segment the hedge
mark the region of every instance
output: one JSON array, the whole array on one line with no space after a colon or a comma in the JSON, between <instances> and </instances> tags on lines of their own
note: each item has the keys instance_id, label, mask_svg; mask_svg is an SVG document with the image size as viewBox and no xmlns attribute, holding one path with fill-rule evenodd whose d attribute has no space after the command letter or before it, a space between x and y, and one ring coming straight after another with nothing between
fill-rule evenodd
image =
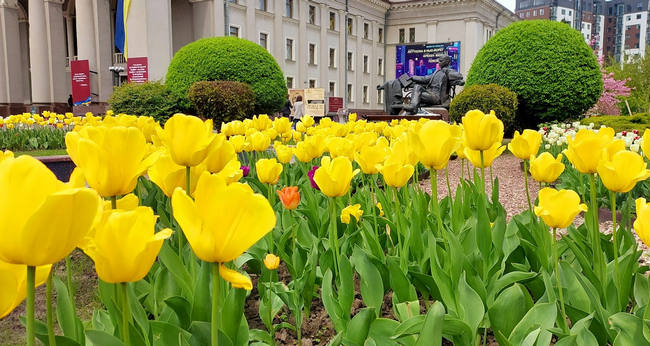
<instances>
[{"instance_id":1,"label":"hedge","mask_svg":"<svg viewBox=\"0 0 650 346\"><path fill-rule=\"evenodd\" d=\"M596 103L602 91L603 86L601 73L596 57L585 42L583 37L578 31L563 23L544 20L533 20L516 22L501 30L480 49L468 73L467 86L494 83L508 88L517 94L519 102L517 116L517 122L520 126L534 128L537 124L554 120L563 121L578 114L582 114Z\"/></svg>"},{"instance_id":2,"label":"hedge","mask_svg":"<svg viewBox=\"0 0 650 346\"><path fill-rule=\"evenodd\" d=\"M641 113L630 116L621 115L617 116L597 116L586 118L581 120L581 124L587 125L591 123L595 123L595 128L599 128L603 125L614 128L615 132L625 131L638 130L642 133L646 129L650 129L650 113Z\"/></svg>"},{"instance_id":3,"label":"hedge","mask_svg":"<svg viewBox=\"0 0 650 346\"><path fill-rule=\"evenodd\" d=\"M154 117L158 122L163 123L172 115L179 112L184 112L185 108L181 107L178 98L167 90L165 86L158 82L147 82L142 84L134 83L128 83L114 89L113 93L107 101L111 109L116 113L122 113L136 115L145 115Z\"/></svg>"},{"instance_id":4,"label":"hedge","mask_svg":"<svg viewBox=\"0 0 650 346\"><path fill-rule=\"evenodd\" d=\"M273 57L261 46L250 41L234 37L215 37L201 39L184 46L175 54L170 63L166 77L166 87L182 101L183 106L190 106L187 92L193 83L199 81L236 81L250 84L255 96L255 106L254 113L258 114L275 112L283 106L286 99L287 89L283 74Z\"/></svg>"},{"instance_id":5,"label":"hedge","mask_svg":"<svg viewBox=\"0 0 650 346\"><path fill-rule=\"evenodd\" d=\"M460 123L464 115L469 111L474 109L478 109L486 113L494 109L496 116L503 121L504 125L505 135L510 136L514 133L515 127L515 119L517 108L517 95L505 87L494 84L489 84L485 85L475 85L467 87L452 100L449 110L450 120Z\"/></svg>"},{"instance_id":6,"label":"hedge","mask_svg":"<svg viewBox=\"0 0 650 346\"><path fill-rule=\"evenodd\" d=\"M253 114L255 99L253 92L250 86L244 83L231 81L201 81L192 84L188 92L188 97L192 105L197 112L199 116L208 119L213 119L215 125L236 120L243 120Z\"/></svg>"}]
</instances>

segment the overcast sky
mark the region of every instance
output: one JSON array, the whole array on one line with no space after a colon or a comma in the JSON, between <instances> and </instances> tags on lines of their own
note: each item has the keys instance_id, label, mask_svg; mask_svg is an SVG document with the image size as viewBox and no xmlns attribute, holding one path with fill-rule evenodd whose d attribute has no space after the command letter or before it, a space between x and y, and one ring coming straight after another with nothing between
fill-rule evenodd
<instances>
[{"instance_id":1,"label":"overcast sky","mask_svg":"<svg viewBox=\"0 0 650 346\"><path fill-rule=\"evenodd\" d=\"M515 0L498 0L496 1L500 3L504 6L514 12L515 6Z\"/></svg>"}]
</instances>

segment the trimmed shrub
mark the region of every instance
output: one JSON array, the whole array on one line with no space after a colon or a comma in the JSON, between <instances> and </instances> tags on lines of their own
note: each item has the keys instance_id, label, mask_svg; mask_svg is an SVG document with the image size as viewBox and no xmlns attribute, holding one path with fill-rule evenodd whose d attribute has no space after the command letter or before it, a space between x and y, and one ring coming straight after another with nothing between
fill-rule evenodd
<instances>
[{"instance_id":1,"label":"trimmed shrub","mask_svg":"<svg viewBox=\"0 0 650 346\"><path fill-rule=\"evenodd\" d=\"M287 89L283 74L273 57L261 46L250 41L234 37L214 37L201 39L182 47L174 56L170 63L166 77L166 85L172 93L183 101L183 106L190 106L187 92L193 83L199 81L236 81L250 84L255 96L255 113L272 113L278 110L283 106L286 99Z\"/></svg>"},{"instance_id":2,"label":"trimmed shrub","mask_svg":"<svg viewBox=\"0 0 650 346\"><path fill-rule=\"evenodd\" d=\"M518 103L516 94L505 87L494 84L488 84L484 85L475 85L467 87L452 100L449 110L450 120L460 123L463 116L470 110L478 109L487 114L490 110L494 110L498 118L502 120L504 124L505 136L511 136L515 129L515 119Z\"/></svg>"},{"instance_id":3,"label":"trimmed shrub","mask_svg":"<svg viewBox=\"0 0 650 346\"><path fill-rule=\"evenodd\" d=\"M587 125L591 123L595 124L594 128L599 128L603 125L613 128L616 132L625 131L639 130L641 135L645 129L650 129L650 113L641 113L630 116L621 115L619 116L597 116L586 118L581 120L581 124Z\"/></svg>"},{"instance_id":4,"label":"trimmed shrub","mask_svg":"<svg viewBox=\"0 0 650 346\"><path fill-rule=\"evenodd\" d=\"M231 81L202 81L193 83L188 92L188 98L198 115L206 119L213 119L215 125L219 126L223 122L229 122L235 120L242 120L252 115L255 104L255 96L250 86L244 83Z\"/></svg>"},{"instance_id":5,"label":"trimmed shrub","mask_svg":"<svg viewBox=\"0 0 650 346\"><path fill-rule=\"evenodd\" d=\"M128 83L114 89L113 93L108 100L109 107L116 113L123 113L133 115L151 116L156 120L162 124L171 116L175 113L182 112L186 110L179 106L179 99L167 90L164 85L159 82L147 82L142 84L134 83Z\"/></svg>"},{"instance_id":6,"label":"trimmed shrub","mask_svg":"<svg viewBox=\"0 0 650 346\"><path fill-rule=\"evenodd\" d=\"M597 59L578 31L563 23L544 20L533 20L516 22L501 30L482 47L471 66L467 79L467 85L487 84L494 83L508 88L517 94L518 102L517 122L519 126L533 128L540 123L556 120L561 121L582 114L596 103L602 92L603 86L602 78Z\"/></svg>"}]
</instances>

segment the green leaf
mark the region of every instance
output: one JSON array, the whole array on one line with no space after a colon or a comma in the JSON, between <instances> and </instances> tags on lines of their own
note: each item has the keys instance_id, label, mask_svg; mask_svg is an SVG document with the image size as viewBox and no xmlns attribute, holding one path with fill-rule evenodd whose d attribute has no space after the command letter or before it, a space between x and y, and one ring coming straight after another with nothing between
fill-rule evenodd
<instances>
[{"instance_id":1,"label":"green leaf","mask_svg":"<svg viewBox=\"0 0 650 346\"><path fill-rule=\"evenodd\" d=\"M442 343L442 333L445 310L443 305L440 301L436 301L430 308L428 313L427 313L423 327L417 340L415 346L440 346Z\"/></svg>"},{"instance_id":2,"label":"green leaf","mask_svg":"<svg viewBox=\"0 0 650 346\"><path fill-rule=\"evenodd\" d=\"M609 317L609 322L612 328L618 332L618 334L614 340L613 346L622 346L626 345L645 346L650 345L649 341L644 337L643 328L643 321L638 317L624 312L620 312Z\"/></svg>"},{"instance_id":3,"label":"green leaf","mask_svg":"<svg viewBox=\"0 0 650 346\"><path fill-rule=\"evenodd\" d=\"M211 294L210 290L211 276L211 270L213 265L216 264L201 261L198 273L198 277L193 281L195 284L193 288L193 296L187 296L187 300L192 301L192 321L210 321L211 317Z\"/></svg>"},{"instance_id":4,"label":"green leaf","mask_svg":"<svg viewBox=\"0 0 650 346\"><path fill-rule=\"evenodd\" d=\"M340 306L337 298L334 294L332 287L332 273L328 268L323 276L321 293L321 297L324 306L327 312L330 317L335 328L338 332L342 332L345 328L345 324L343 320L343 313Z\"/></svg>"},{"instance_id":5,"label":"green leaf","mask_svg":"<svg viewBox=\"0 0 650 346\"><path fill-rule=\"evenodd\" d=\"M379 314L382 306L384 295L384 290L381 275L379 271L367 257L364 252L357 247L353 252L352 259L355 265L355 270L360 274L360 289L363 300L366 306L370 308L374 308L375 312Z\"/></svg>"},{"instance_id":6,"label":"green leaf","mask_svg":"<svg viewBox=\"0 0 650 346\"><path fill-rule=\"evenodd\" d=\"M395 294L394 299L397 298L397 302L401 302L412 301L417 300L417 294L414 287L410 283L402 271L399 265L399 261L394 257L388 257L388 267L390 275L390 284Z\"/></svg>"},{"instance_id":7,"label":"green leaf","mask_svg":"<svg viewBox=\"0 0 650 346\"><path fill-rule=\"evenodd\" d=\"M232 340L234 344L237 344L238 335L243 315L245 299L247 295L247 291L243 289L231 288L227 298L222 309L221 326L222 331Z\"/></svg>"},{"instance_id":8,"label":"green leaf","mask_svg":"<svg viewBox=\"0 0 650 346\"><path fill-rule=\"evenodd\" d=\"M476 213L477 217L476 232L476 242L478 247L483 257L484 262L489 255L491 247L492 241L492 236L491 231L490 220L487 211L487 207L485 203L485 199L481 196L478 200L478 203Z\"/></svg>"},{"instance_id":9,"label":"green leaf","mask_svg":"<svg viewBox=\"0 0 650 346\"><path fill-rule=\"evenodd\" d=\"M189 328L191 321L191 304L184 298L179 296L175 296L169 298L164 301L175 313L180 323L180 327L185 329Z\"/></svg>"},{"instance_id":10,"label":"green leaf","mask_svg":"<svg viewBox=\"0 0 650 346\"><path fill-rule=\"evenodd\" d=\"M176 252L171 247L168 242L164 242L159 255L159 259L161 262L169 271L175 279L175 283L179 285L183 289L184 295L189 301L193 301L193 291L191 287L192 279L189 273Z\"/></svg>"},{"instance_id":11,"label":"green leaf","mask_svg":"<svg viewBox=\"0 0 650 346\"><path fill-rule=\"evenodd\" d=\"M83 342L83 338L77 333L82 331L77 331L78 324L77 322L78 318L75 314L75 309L66 285L58 277L54 276L53 279L54 286L57 293L56 312L58 324L63 332L64 336L71 338L79 343Z\"/></svg>"},{"instance_id":12,"label":"green leaf","mask_svg":"<svg viewBox=\"0 0 650 346\"><path fill-rule=\"evenodd\" d=\"M484 313L485 312L483 303L480 297L467 283L465 279L465 275L464 272L458 284L458 303L461 309L459 312L460 318L468 324L475 334L480 323L483 319Z\"/></svg>"},{"instance_id":13,"label":"green leaf","mask_svg":"<svg viewBox=\"0 0 650 346\"><path fill-rule=\"evenodd\" d=\"M209 322L199 321L193 321L189 329L191 335L190 341L190 345L195 346L203 346L211 344L211 325Z\"/></svg>"},{"instance_id":14,"label":"green leaf","mask_svg":"<svg viewBox=\"0 0 650 346\"><path fill-rule=\"evenodd\" d=\"M151 321L150 324L153 335L153 346L182 346L189 345L189 341L192 335L192 334L178 326L166 322L158 321Z\"/></svg>"},{"instance_id":15,"label":"green leaf","mask_svg":"<svg viewBox=\"0 0 650 346\"><path fill-rule=\"evenodd\" d=\"M504 335L510 335L515 326L519 323L533 305L532 300L524 287L520 285L516 284L504 290L496 299L493 305L489 308L488 312L491 327L494 333L500 332Z\"/></svg>"},{"instance_id":16,"label":"green leaf","mask_svg":"<svg viewBox=\"0 0 650 346\"><path fill-rule=\"evenodd\" d=\"M348 325L347 329L343 338L345 345L363 345L368 336L371 324L376 318L376 313L373 308L365 308L361 310L353 317Z\"/></svg>"},{"instance_id":17,"label":"green leaf","mask_svg":"<svg viewBox=\"0 0 650 346\"><path fill-rule=\"evenodd\" d=\"M395 331L399 325L397 321L389 319L383 318L378 318L371 323L370 330L368 335L368 339L374 341L376 345L387 346L395 346L400 345L398 342L391 339L391 336L395 334Z\"/></svg>"},{"instance_id":18,"label":"green leaf","mask_svg":"<svg viewBox=\"0 0 650 346\"><path fill-rule=\"evenodd\" d=\"M351 264L346 256L341 256L340 261L340 274L339 272L341 283L338 292L338 298L343 320L346 321L350 321L350 314L352 305L354 298L354 277L353 270Z\"/></svg>"},{"instance_id":19,"label":"green leaf","mask_svg":"<svg viewBox=\"0 0 650 346\"><path fill-rule=\"evenodd\" d=\"M87 330L85 334L88 341L87 346L94 346L92 345L102 346L107 345L122 346L124 345L122 341L116 337L105 332L96 330Z\"/></svg>"},{"instance_id":20,"label":"green leaf","mask_svg":"<svg viewBox=\"0 0 650 346\"><path fill-rule=\"evenodd\" d=\"M537 338L537 345L549 345L553 334L547 331L547 330L553 327L556 318L557 310L555 303L539 303L539 302L532 307L515 327L512 332L509 338L510 342L516 345L522 344L529 335L536 330L542 328Z\"/></svg>"}]
</instances>

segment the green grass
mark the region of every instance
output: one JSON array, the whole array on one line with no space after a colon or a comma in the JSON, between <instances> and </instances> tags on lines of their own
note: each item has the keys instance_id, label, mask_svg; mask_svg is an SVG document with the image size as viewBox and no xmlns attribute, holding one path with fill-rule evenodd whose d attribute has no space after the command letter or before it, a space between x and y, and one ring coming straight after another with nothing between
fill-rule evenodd
<instances>
[{"instance_id":1,"label":"green grass","mask_svg":"<svg viewBox=\"0 0 650 346\"><path fill-rule=\"evenodd\" d=\"M67 153L66 149L41 149L43 150L23 151L18 151L14 152L15 157L16 156L26 155L35 156L46 156L63 155L67 155Z\"/></svg>"}]
</instances>

